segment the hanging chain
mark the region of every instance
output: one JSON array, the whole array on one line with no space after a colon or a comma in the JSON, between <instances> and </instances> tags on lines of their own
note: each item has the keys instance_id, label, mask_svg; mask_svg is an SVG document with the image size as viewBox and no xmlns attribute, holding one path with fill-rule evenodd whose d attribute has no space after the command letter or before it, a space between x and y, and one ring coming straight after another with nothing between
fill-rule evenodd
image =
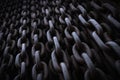
<instances>
[{"instance_id":1,"label":"hanging chain","mask_svg":"<svg viewBox=\"0 0 120 80\"><path fill-rule=\"evenodd\" d=\"M0 79L3 80L120 80L120 71L119 66L120 68L120 15L119 6L117 6L117 3L112 3L99 0L12 0L6 0L0 3Z\"/></svg>"}]
</instances>

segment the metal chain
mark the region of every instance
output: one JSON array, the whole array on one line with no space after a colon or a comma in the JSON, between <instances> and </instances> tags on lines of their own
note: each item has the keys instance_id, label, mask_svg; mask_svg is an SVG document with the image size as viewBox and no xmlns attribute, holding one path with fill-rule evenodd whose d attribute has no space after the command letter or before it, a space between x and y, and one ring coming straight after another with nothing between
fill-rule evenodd
<instances>
[{"instance_id":1,"label":"metal chain","mask_svg":"<svg viewBox=\"0 0 120 80\"><path fill-rule=\"evenodd\" d=\"M120 71L119 66L120 68L120 14L119 7L116 2L115 5L107 1L99 0L12 0L14 1L9 0L5 0L0 2L0 79L3 80L120 80Z\"/></svg>"}]
</instances>

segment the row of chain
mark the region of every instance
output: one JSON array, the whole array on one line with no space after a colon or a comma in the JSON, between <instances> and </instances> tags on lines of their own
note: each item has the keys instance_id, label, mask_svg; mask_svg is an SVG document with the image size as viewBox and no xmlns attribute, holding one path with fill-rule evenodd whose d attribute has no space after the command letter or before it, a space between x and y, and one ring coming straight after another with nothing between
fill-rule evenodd
<instances>
[{"instance_id":1,"label":"row of chain","mask_svg":"<svg viewBox=\"0 0 120 80\"><path fill-rule=\"evenodd\" d=\"M53 79L58 80L73 80L71 79L78 80L82 79L85 80L119 80L120 72L120 59L119 61L120 55L120 38L119 40L120 34L120 17L119 13L115 7L108 3L104 3L101 1L96 2L95 0L90 1L66 0L65 1L59 0L48 1L48 0L26 0L22 1L18 0L13 1L7 0L5 1L9 4L0 3L1 8L0 21L0 51L0 79L9 80L13 79L14 80L49 80Z\"/></svg>"}]
</instances>

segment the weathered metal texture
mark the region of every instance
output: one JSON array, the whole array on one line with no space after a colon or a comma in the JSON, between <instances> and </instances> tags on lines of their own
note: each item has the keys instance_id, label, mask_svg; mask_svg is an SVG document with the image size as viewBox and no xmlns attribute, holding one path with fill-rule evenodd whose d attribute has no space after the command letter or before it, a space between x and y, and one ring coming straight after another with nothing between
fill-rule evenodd
<instances>
[{"instance_id":1,"label":"weathered metal texture","mask_svg":"<svg viewBox=\"0 0 120 80\"><path fill-rule=\"evenodd\" d=\"M120 16L119 9L109 3L105 3L100 0L12 0L14 1L8 0L4 0L6 1L0 3L0 79L3 80L120 80Z\"/></svg>"}]
</instances>

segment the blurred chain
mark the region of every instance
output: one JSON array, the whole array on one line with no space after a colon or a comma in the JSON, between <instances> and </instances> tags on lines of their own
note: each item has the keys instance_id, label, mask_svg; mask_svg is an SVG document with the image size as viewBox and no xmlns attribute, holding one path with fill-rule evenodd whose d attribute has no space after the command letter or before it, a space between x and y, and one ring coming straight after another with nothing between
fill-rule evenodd
<instances>
[{"instance_id":1,"label":"blurred chain","mask_svg":"<svg viewBox=\"0 0 120 80\"><path fill-rule=\"evenodd\" d=\"M120 12L117 5L115 6L109 3L99 0L12 0L6 0L0 3L0 79L3 80L61 80L120 80L120 68L119 70L120 64Z\"/></svg>"}]
</instances>

